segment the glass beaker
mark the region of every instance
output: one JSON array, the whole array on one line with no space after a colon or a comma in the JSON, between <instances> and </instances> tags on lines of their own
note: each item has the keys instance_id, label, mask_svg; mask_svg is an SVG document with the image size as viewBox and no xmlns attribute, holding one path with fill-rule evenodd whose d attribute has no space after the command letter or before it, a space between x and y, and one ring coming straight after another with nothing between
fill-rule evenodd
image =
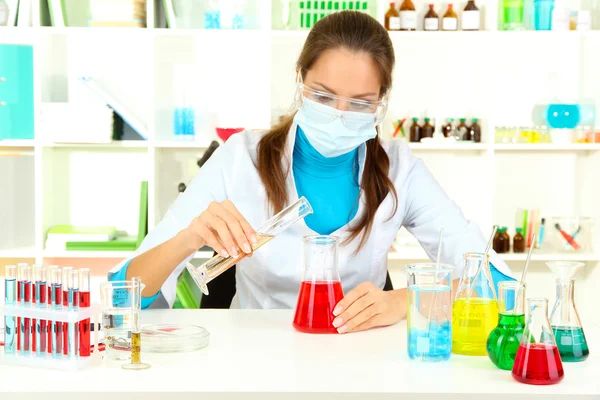
<instances>
[{"instance_id":1,"label":"glass beaker","mask_svg":"<svg viewBox=\"0 0 600 400\"><path fill-rule=\"evenodd\" d=\"M538 385L547 385L557 383L563 379L564 373L561 359L547 315L548 311L548 300L545 298L530 298L528 302L529 315L526 327L522 336L512 371L513 378L522 383Z\"/></svg>"},{"instance_id":2,"label":"glass beaker","mask_svg":"<svg viewBox=\"0 0 600 400\"><path fill-rule=\"evenodd\" d=\"M337 304L344 296L337 266L337 251L339 238L332 236L321 235L304 237L304 258L305 268L299 292L293 325L299 332L314 333L337 333L337 329L332 324L334 317L333 310Z\"/></svg>"},{"instance_id":3,"label":"glass beaker","mask_svg":"<svg viewBox=\"0 0 600 400\"><path fill-rule=\"evenodd\" d=\"M505 370L512 370L517 352L519 347L521 337L525 327L525 314L524 310L525 298L525 285L517 281L503 281L499 283L498 296L499 310L498 325L490 334L487 341L487 351L489 359L499 368Z\"/></svg>"},{"instance_id":4,"label":"glass beaker","mask_svg":"<svg viewBox=\"0 0 600 400\"><path fill-rule=\"evenodd\" d=\"M140 283L132 281L112 281L101 284L100 291L102 307L102 327L104 334L107 355L110 359L119 360L129 360L131 356L131 343L132 333L135 328L135 322L138 320L141 309L141 299L137 298L141 292L138 288ZM144 287L142 283L141 287L142 291Z\"/></svg>"},{"instance_id":5,"label":"glass beaker","mask_svg":"<svg viewBox=\"0 0 600 400\"><path fill-rule=\"evenodd\" d=\"M498 308L495 291L489 268L489 255L482 253L464 253L464 268L453 306L452 343L452 352L456 354L479 356L487 355L486 345L488 336L497 324Z\"/></svg>"},{"instance_id":6,"label":"glass beaker","mask_svg":"<svg viewBox=\"0 0 600 400\"><path fill-rule=\"evenodd\" d=\"M313 212L312 207L305 197L301 198L265 222L257 232L257 243L252 246L252 251L255 251L292 225ZM213 257L205 263L199 266L195 266L187 262L186 267L195 282L206 296L209 294L207 284L247 256L247 254L238 248L238 257L231 256L226 258L219 255Z\"/></svg>"},{"instance_id":7,"label":"glass beaker","mask_svg":"<svg viewBox=\"0 0 600 400\"><path fill-rule=\"evenodd\" d=\"M410 358L425 361L443 361L449 359L452 351L451 332L452 310L452 293L451 276L454 266L446 264L424 263L420 264L411 264L406 267L406 272L408 280L408 312L407 316L408 336L408 354Z\"/></svg>"},{"instance_id":8,"label":"glass beaker","mask_svg":"<svg viewBox=\"0 0 600 400\"><path fill-rule=\"evenodd\" d=\"M585 360L589 354L589 350L577 309L574 300L574 278L584 265L580 262L558 261L546 263L555 275L556 279L556 300L550 316L550 321L562 361L567 362L575 362Z\"/></svg>"}]
</instances>

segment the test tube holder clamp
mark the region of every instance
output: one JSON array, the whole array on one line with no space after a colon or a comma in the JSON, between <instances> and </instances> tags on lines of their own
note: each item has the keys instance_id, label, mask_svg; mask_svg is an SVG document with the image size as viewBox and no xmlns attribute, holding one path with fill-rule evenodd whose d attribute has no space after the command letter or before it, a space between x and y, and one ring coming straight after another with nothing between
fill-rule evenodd
<instances>
[{"instance_id":1,"label":"test tube holder clamp","mask_svg":"<svg viewBox=\"0 0 600 400\"><path fill-rule=\"evenodd\" d=\"M89 357L69 357L64 355L59 358L53 358L51 353L47 353L43 356L39 356L33 351L28 354L10 354L0 353L0 365L34 367L65 370L80 370L93 366L100 365L102 361L102 356L98 350L98 330L94 329L91 333L93 339L92 343L94 351L92 351ZM90 326L98 326L101 321L101 306L93 303L90 307L82 308L78 310L57 310L42 308L14 306L8 306L0 303L0 318L3 324L4 317L16 316L15 317L72 323L77 323L90 318Z\"/></svg>"}]
</instances>

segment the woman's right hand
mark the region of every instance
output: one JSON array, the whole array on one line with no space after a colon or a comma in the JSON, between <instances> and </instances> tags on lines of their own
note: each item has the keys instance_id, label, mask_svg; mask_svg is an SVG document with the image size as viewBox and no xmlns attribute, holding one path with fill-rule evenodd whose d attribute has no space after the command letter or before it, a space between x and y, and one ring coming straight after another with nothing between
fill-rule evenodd
<instances>
[{"instance_id":1,"label":"woman's right hand","mask_svg":"<svg viewBox=\"0 0 600 400\"><path fill-rule=\"evenodd\" d=\"M230 256L234 257L238 257L238 248L247 254L252 252L251 244L253 245L257 243L257 238L256 233L247 221L237 209L231 201L226 200L222 202L213 202L209 204L208 208L192 221L187 229L193 248L198 249L206 245L211 247L222 256L226 258Z\"/></svg>"}]
</instances>

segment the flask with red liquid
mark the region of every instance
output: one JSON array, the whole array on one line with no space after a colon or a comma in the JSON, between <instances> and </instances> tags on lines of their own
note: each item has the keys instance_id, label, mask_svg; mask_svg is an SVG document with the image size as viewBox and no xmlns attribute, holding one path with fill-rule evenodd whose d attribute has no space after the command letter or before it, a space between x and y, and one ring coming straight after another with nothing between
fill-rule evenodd
<instances>
[{"instance_id":1,"label":"flask with red liquid","mask_svg":"<svg viewBox=\"0 0 600 400\"><path fill-rule=\"evenodd\" d=\"M333 236L321 235L319 236L308 236L304 238L304 255L305 269L300 288L293 325L297 331L309 333L338 333L332 323L334 318L333 309L344 296L337 266L337 254L338 238Z\"/></svg>"},{"instance_id":2,"label":"flask with red liquid","mask_svg":"<svg viewBox=\"0 0 600 400\"><path fill-rule=\"evenodd\" d=\"M552 329L548 319L548 300L545 298L530 298L528 302L529 316L526 327L520 341L512 371L513 378L522 383L537 385L549 385L558 383L563 379L564 373L562 362Z\"/></svg>"}]
</instances>

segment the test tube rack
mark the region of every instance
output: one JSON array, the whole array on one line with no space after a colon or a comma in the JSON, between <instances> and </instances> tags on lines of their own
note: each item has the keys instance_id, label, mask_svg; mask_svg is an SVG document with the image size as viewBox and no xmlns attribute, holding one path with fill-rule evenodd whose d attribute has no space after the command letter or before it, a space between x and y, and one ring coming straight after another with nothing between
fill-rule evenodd
<instances>
[{"instance_id":1,"label":"test tube rack","mask_svg":"<svg viewBox=\"0 0 600 400\"><path fill-rule=\"evenodd\" d=\"M94 346L90 356L85 357L61 355L60 357L53 357L53 354L46 352L39 356L35 351L30 351L26 354L22 354L18 350L13 354L0 353L0 365L34 367L53 369L70 370L79 370L98 365L102 362L102 357L98 349L98 329L94 329L92 345ZM98 304L93 304L89 307L83 308L76 310L56 310L48 308L25 307L18 305L10 305L0 304L0 316L3 326L5 323L5 317L13 317L52 321L67 323L78 323L90 318L90 326L97 326L101 321L101 306Z\"/></svg>"}]
</instances>

